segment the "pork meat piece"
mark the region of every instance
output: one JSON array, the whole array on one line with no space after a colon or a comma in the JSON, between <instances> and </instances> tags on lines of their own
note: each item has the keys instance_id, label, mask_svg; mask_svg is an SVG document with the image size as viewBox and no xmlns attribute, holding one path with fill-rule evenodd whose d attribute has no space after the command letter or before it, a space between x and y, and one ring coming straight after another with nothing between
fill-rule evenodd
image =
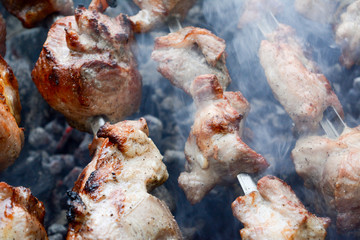
<instances>
[{"instance_id":1,"label":"pork meat piece","mask_svg":"<svg viewBox=\"0 0 360 240\"><path fill-rule=\"evenodd\" d=\"M336 139L331 139L325 136L311 136L302 138L298 140L295 147L292 152L292 157L295 165L296 171L304 180L305 186L316 189L324 198L330 210L334 211L334 215L336 215L336 222L337 228L341 231L348 231L353 229L357 229L360 225L360 127L353 128L346 128L340 136Z\"/></svg>"},{"instance_id":2,"label":"pork meat piece","mask_svg":"<svg viewBox=\"0 0 360 240\"><path fill-rule=\"evenodd\" d=\"M120 14L117 18L111 18L96 11L91 11L84 8L77 8L75 16L64 17L53 24L39 58L32 73L33 80L44 99L56 110L64 114L72 126L82 131L91 131L91 120L98 115L113 123L117 122L137 111L140 104L142 83L140 74L137 69L137 64L131 48L134 41L130 23L125 15Z\"/></svg>"},{"instance_id":3,"label":"pork meat piece","mask_svg":"<svg viewBox=\"0 0 360 240\"><path fill-rule=\"evenodd\" d=\"M325 24L328 23L332 23L334 19L334 14L336 10L338 2L341 2L338 0L295 0L294 3L295 10L305 17L313 21Z\"/></svg>"},{"instance_id":4,"label":"pork meat piece","mask_svg":"<svg viewBox=\"0 0 360 240\"><path fill-rule=\"evenodd\" d=\"M2 4L8 11L19 19L22 23L24 27L29 28L36 26L40 22L50 15L54 13L59 13L63 15L69 15L73 13L73 0L1 0Z\"/></svg>"},{"instance_id":5,"label":"pork meat piece","mask_svg":"<svg viewBox=\"0 0 360 240\"><path fill-rule=\"evenodd\" d=\"M91 239L95 240L102 239L114 240L123 239L181 239L181 234L177 224L165 203L147 193L167 180L168 174L165 166L162 161L162 156L148 135L148 127L144 118L137 121L125 121L112 125L107 123L97 132L98 139L94 139L91 149L96 149L93 159L80 175L69 195L71 200L71 205L68 216L70 220L67 239Z\"/></svg>"},{"instance_id":6,"label":"pork meat piece","mask_svg":"<svg viewBox=\"0 0 360 240\"><path fill-rule=\"evenodd\" d=\"M192 27L187 27L166 36L160 37L155 40L155 46L152 54L152 58L159 63L158 70L165 78L169 79L172 84L182 89L187 93L190 94L190 86L196 77L205 74L215 74L224 90L230 84L231 80L226 67L226 62L225 41L205 29Z\"/></svg>"},{"instance_id":7,"label":"pork meat piece","mask_svg":"<svg viewBox=\"0 0 360 240\"><path fill-rule=\"evenodd\" d=\"M244 3L241 15L238 24L238 28L242 28L249 24L257 22L261 20L267 12L269 12L274 15L275 15L281 11L284 7L283 1L281 0L247 0L242 2L244 2Z\"/></svg>"},{"instance_id":8,"label":"pork meat piece","mask_svg":"<svg viewBox=\"0 0 360 240\"><path fill-rule=\"evenodd\" d=\"M260 62L264 70L268 82L273 92L276 99L282 104L286 111L295 123L295 129L299 132L313 131L317 129L322 118L324 110L329 106L333 106L342 117L343 113L342 107L336 95L333 91L329 82L323 74L319 73L315 64L304 52L300 42L295 35L295 31L289 26L283 25L279 25L278 29L267 36L267 39L262 41L259 51Z\"/></svg>"},{"instance_id":9,"label":"pork meat piece","mask_svg":"<svg viewBox=\"0 0 360 240\"><path fill-rule=\"evenodd\" d=\"M31 193L30 189L23 187L12 187L4 182L0 182L0 233L1 239L10 239L33 240L47 240L48 238L43 224L45 212L44 205L35 197Z\"/></svg>"},{"instance_id":10,"label":"pork meat piece","mask_svg":"<svg viewBox=\"0 0 360 240\"><path fill-rule=\"evenodd\" d=\"M0 56L4 57L6 52L6 23L4 19L0 13Z\"/></svg>"},{"instance_id":11,"label":"pork meat piece","mask_svg":"<svg viewBox=\"0 0 360 240\"><path fill-rule=\"evenodd\" d=\"M18 89L18 84L16 79L11 69L3 58L0 55L0 125L0 170L2 170L13 164L19 155L23 146L24 140L24 136L23 129L19 128L18 124L20 124L21 117L20 116L21 107Z\"/></svg>"},{"instance_id":12,"label":"pork meat piece","mask_svg":"<svg viewBox=\"0 0 360 240\"><path fill-rule=\"evenodd\" d=\"M186 15L190 8L195 4L196 0L132 0L141 10L135 15L130 17L130 19L133 23L134 31L139 32L147 32L168 19L170 17L177 17L183 19Z\"/></svg>"},{"instance_id":13,"label":"pork meat piece","mask_svg":"<svg viewBox=\"0 0 360 240\"><path fill-rule=\"evenodd\" d=\"M187 162L185 168L186 172L181 173L178 181L180 186L184 191L189 201L193 204L197 203L216 185L222 182L235 179L237 174L241 172L248 173L255 173L268 167L266 160L244 143L241 139L242 132L245 119L250 109L249 104L240 92L224 92L215 75L200 75L195 79L191 87L197 110L194 123L187 141L185 145L185 154Z\"/></svg>"},{"instance_id":14,"label":"pork meat piece","mask_svg":"<svg viewBox=\"0 0 360 240\"><path fill-rule=\"evenodd\" d=\"M341 63L347 68L351 68L355 64L360 64L360 0L357 0L348 6L345 12L341 15L339 23L335 26L335 36L337 44L341 45L342 51L342 55L340 59Z\"/></svg>"},{"instance_id":15,"label":"pork meat piece","mask_svg":"<svg viewBox=\"0 0 360 240\"><path fill-rule=\"evenodd\" d=\"M254 191L247 195L238 197L232 204L233 215L244 224L244 228L240 231L242 240L302 240L306 239L311 240L316 240L325 239L326 235L326 229L330 222L330 218L320 218L306 210L289 185L274 176L265 176L258 181L257 187L258 191Z\"/></svg>"}]
</instances>

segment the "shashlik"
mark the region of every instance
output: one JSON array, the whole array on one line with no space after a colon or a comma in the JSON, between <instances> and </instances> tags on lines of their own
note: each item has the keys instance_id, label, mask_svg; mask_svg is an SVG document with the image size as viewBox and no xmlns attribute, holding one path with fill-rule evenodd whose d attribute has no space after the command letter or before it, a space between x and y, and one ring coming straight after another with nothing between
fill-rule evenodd
<instances>
[{"instance_id":1,"label":"shashlik","mask_svg":"<svg viewBox=\"0 0 360 240\"><path fill-rule=\"evenodd\" d=\"M243 223L245 228L240 231L241 236L243 240L254 240L271 239L278 240L282 239L286 240L295 239L310 239L314 240L325 239L326 235L326 229L330 223L330 219L318 217L306 210L304 206L296 196L291 187L281 180L272 176L265 176L258 181L257 186L258 191L254 191L247 195L238 197L232 204L233 215Z\"/></svg>"},{"instance_id":2,"label":"shashlik","mask_svg":"<svg viewBox=\"0 0 360 240\"><path fill-rule=\"evenodd\" d=\"M71 16L60 19L54 23L48 34L48 37L38 60L32 73L33 80L45 100L56 110L65 115L70 125L82 131L91 131L91 120L99 115L109 122L117 122L136 111L140 105L142 84L140 74L137 69L137 64L131 48L134 41L130 21L126 16L121 14L115 18L111 18L96 11L91 11L82 7L76 9L75 16Z\"/></svg>"},{"instance_id":3,"label":"shashlik","mask_svg":"<svg viewBox=\"0 0 360 240\"><path fill-rule=\"evenodd\" d=\"M359 217L360 211L360 163L360 127L355 128L346 128L340 136L336 139L331 139L325 136L314 136L304 137L298 140L295 147L292 152L293 159L297 173L304 179L305 186L316 189L323 197L326 203L332 211L336 211L336 222L338 230L346 231L360 227L360 221Z\"/></svg>"},{"instance_id":4,"label":"shashlik","mask_svg":"<svg viewBox=\"0 0 360 240\"><path fill-rule=\"evenodd\" d=\"M142 9L135 15L130 17L131 22L132 21L135 32L146 32L150 30L160 23L164 21L168 18L172 16L181 18L185 18L186 15L190 8L195 4L196 0L150 0L133 0L133 2Z\"/></svg>"},{"instance_id":5,"label":"shashlik","mask_svg":"<svg viewBox=\"0 0 360 240\"><path fill-rule=\"evenodd\" d=\"M44 205L35 197L31 193L29 189L22 187L12 187L4 182L0 182L0 233L1 239L11 239L34 240L47 240L48 238L43 224L45 212Z\"/></svg>"},{"instance_id":6,"label":"shashlik","mask_svg":"<svg viewBox=\"0 0 360 240\"><path fill-rule=\"evenodd\" d=\"M225 41L205 29L192 27L187 27L181 29L178 31L162 37L156 38L155 43L154 50L152 54L152 58L159 63L158 70L165 78L169 79L172 84L190 94L190 86L195 78L203 74L212 74L216 75L220 84L224 89L230 84L231 80L226 67L226 62Z\"/></svg>"},{"instance_id":7,"label":"shashlik","mask_svg":"<svg viewBox=\"0 0 360 240\"><path fill-rule=\"evenodd\" d=\"M357 0L348 6L345 12L341 15L339 23L337 24L335 28L336 42L341 46L342 50L342 55L340 59L342 64L346 67L349 68L356 64L360 64L360 0Z\"/></svg>"},{"instance_id":8,"label":"shashlik","mask_svg":"<svg viewBox=\"0 0 360 240\"><path fill-rule=\"evenodd\" d=\"M43 20L48 16L54 13L59 12L64 15L68 15L72 14L73 10L73 1L71 0L10 0L1 0L2 4L10 13L14 15L22 22L23 26L29 28L33 27L37 24Z\"/></svg>"},{"instance_id":9,"label":"shashlik","mask_svg":"<svg viewBox=\"0 0 360 240\"><path fill-rule=\"evenodd\" d=\"M181 173L178 181L180 186L184 191L189 201L193 204L198 202L216 185L227 180L235 179L238 172L255 173L268 167L268 164L264 158L253 150L242 141L241 137L244 125L244 121L250 109L249 104L240 92L224 92L218 81L216 76L211 74L198 76L193 82L190 90L192 93L197 109L195 120L188 139L185 145L185 154L187 161L185 168L186 172Z\"/></svg>"},{"instance_id":10,"label":"shashlik","mask_svg":"<svg viewBox=\"0 0 360 240\"><path fill-rule=\"evenodd\" d=\"M179 228L168 208L162 201L147 193L167 180L168 174L165 166L162 161L162 156L148 135L148 127L144 118L137 121L124 121L111 125L107 123L101 127L97 134L99 138L95 138L91 147L95 152L92 160L80 175L69 195L72 201L68 217L70 221L67 239L171 239L181 239L181 234Z\"/></svg>"},{"instance_id":11,"label":"shashlik","mask_svg":"<svg viewBox=\"0 0 360 240\"><path fill-rule=\"evenodd\" d=\"M3 56L4 58L6 51L6 23L4 19L0 13L0 56Z\"/></svg>"},{"instance_id":12,"label":"shashlik","mask_svg":"<svg viewBox=\"0 0 360 240\"><path fill-rule=\"evenodd\" d=\"M3 58L0 55L0 125L0 170L4 169L11 165L19 155L23 145L24 140L24 136L23 129L19 128L20 120L21 119L20 115L21 107L19 95L18 90L18 84L16 79L11 69Z\"/></svg>"},{"instance_id":13,"label":"shashlik","mask_svg":"<svg viewBox=\"0 0 360 240\"><path fill-rule=\"evenodd\" d=\"M280 24L277 29L268 35L266 40L262 40L259 52L260 63L264 69L267 80L273 92L276 99L282 104L286 111L295 123L295 127L298 132L312 131L317 129L322 118L324 110L329 106L333 106L342 117L343 113L342 107L336 95L333 91L329 82L324 75L319 72L314 62L305 55L300 42L295 35L295 30L286 25Z\"/></svg>"}]
</instances>

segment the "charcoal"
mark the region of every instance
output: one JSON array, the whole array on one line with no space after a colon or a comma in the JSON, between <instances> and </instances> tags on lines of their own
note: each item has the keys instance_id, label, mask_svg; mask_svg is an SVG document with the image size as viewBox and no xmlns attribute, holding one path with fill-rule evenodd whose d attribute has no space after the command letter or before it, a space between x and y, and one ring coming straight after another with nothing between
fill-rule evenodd
<instances>
[{"instance_id":1,"label":"charcoal","mask_svg":"<svg viewBox=\"0 0 360 240\"><path fill-rule=\"evenodd\" d=\"M38 149L40 148L44 148L48 150L49 152L54 151L56 147L56 143L52 135L47 132L44 128L38 127L36 128L31 130L29 136L29 144L33 147Z\"/></svg>"},{"instance_id":2,"label":"charcoal","mask_svg":"<svg viewBox=\"0 0 360 240\"><path fill-rule=\"evenodd\" d=\"M47 233L49 234L47 235L52 235L59 234L63 236L64 235L67 233L67 228L61 224L60 224L54 223L56 224L53 224L49 227Z\"/></svg>"},{"instance_id":3,"label":"charcoal","mask_svg":"<svg viewBox=\"0 0 360 240\"><path fill-rule=\"evenodd\" d=\"M91 161L91 157L89 151L89 144L91 144L93 137L89 134L87 134L84 138L83 140L75 151L74 153L75 159L76 164L77 164L80 166L85 166Z\"/></svg>"},{"instance_id":4,"label":"charcoal","mask_svg":"<svg viewBox=\"0 0 360 240\"><path fill-rule=\"evenodd\" d=\"M51 235L49 235L49 240L63 240L64 238L62 234L58 233L57 234Z\"/></svg>"},{"instance_id":5,"label":"charcoal","mask_svg":"<svg viewBox=\"0 0 360 240\"><path fill-rule=\"evenodd\" d=\"M64 187L65 185L67 189L71 189L73 186L78 177L82 171L83 169L79 167L74 167L65 177L63 181Z\"/></svg>"},{"instance_id":6,"label":"charcoal","mask_svg":"<svg viewBox=\"0 0 360 240\"><path fill-rule=\"evenodd\" d=\"M161 141L163 129L163 125L160 119L157 118L151 115L145 115L144 118L146 119L149 129L149 137L154 141L155 145L158 145Z\"/></svg>"}]
</instances>

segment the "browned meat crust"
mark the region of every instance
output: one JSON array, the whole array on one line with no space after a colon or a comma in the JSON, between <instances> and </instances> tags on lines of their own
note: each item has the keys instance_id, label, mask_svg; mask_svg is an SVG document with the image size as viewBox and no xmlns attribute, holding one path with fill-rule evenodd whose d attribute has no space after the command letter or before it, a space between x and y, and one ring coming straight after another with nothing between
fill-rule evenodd
<instances>
[{"instance_id":1,"label":"browned meat crust","mask_svg":"<svg viewBox=\"0 0 360 240\"><path fill-rule=\"evenodd\" d=\"M22 23L24 27L30 28L36 26L36 24L40 22L48 16L53 13L59 12L63 14L68 15L72 14L73 10L73 4L72 0L1 0L2 4L8 11L19 19Z\"/></svg>"},{"instance_id":2,"label":"browned meat crust","mask_svg":"<svg viewBox=\"0 0 360 240\"><path fill-rule=\"evenodd\" d=\"M221 86L225 89L230 84L231 80L226 67L226 54L225 49L226 45L224 40L211 33L211 32L205 29L192 27L187 27L163 37L156 38L155 43L154 50L152 54L152 58L159 63L158 70L165 78L169 79L172 84L182 89L187 93L190 94L190 86L195 78L203 74L214 74L216 75Z\"/></svg>"},{"instance_id":3,"label":"browned meat crust","mask_svg":"<svg viewBox=\"0 0 360 240\"><path fill-rule=\"evenodd\" d=\"M33 196L28 188L20 187L12 187L3 182L0 182L0 235L2 239L6 239L43 240L48 240L47 235L43 225L45 211L43 203Z\"/></svg>"},{"instance_id":4,"label":"browned meat crust","mask_svg":"<svg viewBox=\"0 0 360 240\"><path fill-rule=\"evenodd\" d=\"M250 173L255 173L268 167L266 160L245 144L241 139L244 121L250 108L247 101L240 92L224 92L219 83L215 75L200 75L195 79L191 87L191 91L198 109L195 117L195 121L185 146L185 153L187 161L185 168L186 172L182 172L178 180L180 187L184 190L189 201L193 204L198 202L216 185L222 182L235 179L237 174L241 172Z\"/></svg>"},{"instance_id":5,"label":"browned meat crust","mask_svg":"<svg viewBox=\"0 0 360 240\"><path fill-rule=\"evenodd\" d=\"M330 218L320 218L308 212L296 196L291 187L281 180L273 176L265 176L258 181L257 187L258 191L255 191L247 195L238 197L232 204L233 214L244 224L244 228L240 232L241 236L243 240L261 240L265 239L272 240L290 240L303 239L316 240L325 239L326 235L326 229L330 222Z\"/></svg>"},{"instance_id":6,"label":"browned meat crust","mask_svg":"<svg viewBox=\"0 0 360 240\"><path fill-rule=\"evenodd\" d=\"M71 199L71 206L68 217L70 221L67 239L167 239L181 239L181 234L178 226L166 205L162 201L147 193L167 180L168 174L160 153L154 144L148 136L148 128L144 118L137 121L123 121L114 125L106 124L98 131L99 139L94 139L92 149L97 148L91 163L83 170L69 195Z\"/></svg>"},{"instance_id":7,"label":"browned meat crust","mask_svg":"<svg viewBox=\"0 0 360 240\"><path fill-rule=\"evenodd\" d=\"M135 112L139 108L141 97L141 76L137 69L136 61L131 50L131 46L134 42L130 24L126 16L121 14L114 19L95 11L91 11L84 8L77 8L75 16L63 18L54 23L50 30L42 51L34 69L32 73L33 80L45 100L56 110L65 115L71 125L82 131L91 131L90 122L94 116L101 116L111 122L117 122Z\"/></svg>"},{"instance_id":8,"label":"browned meat crust","mask_svg":"<svg viewBox=\"0 0 360 240\"><path fill-rule=\"evenodd\" d=\"M360 126L353 128L346 128L339 138L335 139L330 139L325 136L316 136L304 137L297 142L292 154L293 159L297 173L303 178L306 186L316 189L324 197L325 201L336 217L337 228L342 231L348 231L353 229L357 229L360 225L360 221L359 217L360 213L360 153L359 149L360 143Z\"/></svg>"},{"instance_id":9,"label":"browned meat crust","mask_svg":"<svg viewBox=\"0 0 360 240\"><path fill-rule=\"evenodd\" d=\"M4 59L0 55L0 170L4 169L11 165L16 159L18 157L23 146L24 138L23 130L17 126L20 122L20 114L21 108L19 95L18 90L18 84L16 79L11 69L7 64Z\"/></svg>"},{"instance_id":10,"label":"browned meat crust","mask_svg":"<svg viewBox=\"0 0 360 240\"><path fill-rule=\"evenodd\" d=\"M190 8L195 4L196 0L137 0L133 0L135 4L137 4L141 9L137 15L129 17L133 23L135 32L146 32L163 22L168 18L172 16L179 17L183 19L186 15Z\"/></svg>"}]
</instances>

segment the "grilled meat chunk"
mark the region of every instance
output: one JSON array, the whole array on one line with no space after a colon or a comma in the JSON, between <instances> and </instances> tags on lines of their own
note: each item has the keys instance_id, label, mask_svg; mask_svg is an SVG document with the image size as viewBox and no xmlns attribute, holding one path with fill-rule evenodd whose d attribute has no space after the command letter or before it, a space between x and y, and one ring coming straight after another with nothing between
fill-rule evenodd
<instances>
[{"instance_id":1,"label":"grilled meat chunk","mask_svg":"<svg viewBox=\"0 0 360 240\"><path fill-rule=\"evenodd\" d=\"M262 40L259 52L259 56L261 64L264 69L267 80L276 98L283 106L294 122L297 132L313 131L317 129L322 118L324 110L329 106L334 106L340 115L343 116L343 112L342 107L329 82L324 75L318 72L314 62L305 55L300 42L295 35L295 31L289 26L283 25L279 25L278 29L267 36L267 40Z\"/></svg>"},{"instance_id":2,"label":"grilled meat chunk","mask_svg":"<svg viewBox=\"0 0 360 240\"><path fill-rule=\"evenodd\" d=\"M67 239L171 239L181 239L181 234L177 224L166 205L162 201L147 193L167 180L168 174L160 153L148 135L148 128L144 118L137 121L125 121L112 125L106 123L98 132L99 139L94 139L93 145L97 145L96 153L88 166L83 170L70 193L71 205L69 212L69 227Z\"/></svg>"},{"instance_id":3,"label":"grilled meat chunk","mask_svg":"<svg viewBox=\"0 0 360 240\"><path fill-rule=\"evenodd\" d=\"M179 17L183 19L186 15L190 8L195 4L196 0L136 0L132 1L142 9L134 16L131 16L130 19L133 23L134 27L134 31L139 32L146 32L150 30L160 23L164 22L168 18L172 16Z\"/></svg>"},{"instance_id":4,"label":"grilled meat chunk","mask_svg":"<svg viewBox=\"0 0 360 240\"><path fill-rule=\"evenodd\" d=\"M195 121L185 146L185 154L187 162L185 167L186 172L181 173L178 181L180 186L186 194L188 200L193 204L198 202L216 185L227 180L234 180L239 172L254 173L266 168L268 164L264 158L249 147L241 140L244 122L250 108L247 101L240 92L224 92L219 83L215 75L201 75L195 79L191 87L191 91L198 109L196 114Z\"/></svg>"},{"instance_id":5,"label":"grilled meat chunk","mask_svg":"<svg viewBox=\"0 0 360 240\"><path fill-rule=\"evenodd\" d=\"M1 239L11 239L34 240L47 240L48 238L45 230L43 224L45 212L44 205L35 197L31 193L29 189L22 187L12 187L4 182L0 182L0 233Z\"/></svg>"},{"instance_id":6,"label":"grilled meat chunk","mask_svg":"<svg viewBox=\"0 0 360 240\"><path fill-rule=\"evenodd\" d=\"M355 64L360 64L360 0L357 0L348 6L345 12L341 15L340 20L335 29L336 41L342 48L342 55L340 59L341 62L345 67L350 68Z\"/></svg>"},{"instance_id":7,"label":"grilled meat chunk","mask_svg":"<svg viewBox=\"0 0 360 240\"><path fill-rule=\"evenodd\" d=\"M43 97L54 109L65 115L71 125L82 131L90 131L91 119L96 116L101 116L111 122L117 122L136 111L140 105L141 93L141 76L137 69L136 61L131 50L133 39L130 23L125 15L120 14L117 18L111 18L96 11L91 11L84 8L77 8L75 16L64 17L53 24L40 56L32 73L32 78Z\"/></svg>"},{"instance_id":8,"label":"grilled meat chunk","mask_svg":"<svg viewBox=\"0 0 360 240\"><path fill-rule=\"evenodd\" d=\"M314 240L325 239L326 235L326 229L330 223L330 219L317 217L306 210L289 185L277 178L272 176L265 176L258 181L257 187L258 191L254 191L247 195L238 197L232 204L233 215L240 220L244 224L245 228L239 231L243 240L261 240L265 239L272 240L288 240L292 239L297 240L301 240L305 239Z\"/></svg>"},{"instance_id":9,"label":"grilled meat chunk","mask_svg":"<svg viewBox=\"0 0 360 240\"><path fill-rule=\"evenodd\" d=\"M4 19L0 13L0 56L3 56L4 58L6 51L6 23Z\"/></svg>"},{"instance_id":10,"label":"grilled meat chunk","mask_svg":"<svg viewBox=\"0 0 360 240\"><path fill-rule=\"evenodd\" d=\"M19 95L18 90L18 84L16 79L11 69L7 64L5 60L0 56L0 125L0 170L4 169L11 165L16 159L18 157L23 146L24 138L23 129L19 128L18 124L20 123L20 114L21 108Z\"/></svg>"},{"instance_id":11,"label":"grilled meat chunk","mask_svg":"<svg viewBox=\"0 0 360 240\"><path fill-rule=\"evenodd\" d=\"M360 126L353 128L346 128L340 136L336 139L330 139L325 136L315 136L305 137L298 140L295 147L292 152L293 159L297 173L304 179L305 186L316 189L324 198L330 210L335 211L337 228L340 230L346 231L360 227L360 221L359 217L360 213Z\"/></svg>"},{"instance_id":12,"label":"grilled meat chunk","mask_svg":"<svg viewBox=\"0 0 360 240\"><path fill-rule=\"evenodd\" d=\"M73 13L73 1L71 0L11 0L1 0L3 5L9 12L15 16L22 22L23 26L29 28L34 27L38 23L45 19L45 18L51 14L58 12L64 15L69 15Z\"/></svg>"},{"instance_id":13,"label":"grilled meat chunk","mask_svg":"<svg viewBox=\"0 0 360 240\"><path fill-rule=\"evenodd\" d=\"M216 36L206 29L191 27L186 27L176 32L156 39L154 50L152 54L152 58L159 63L158 70L164 77L170 80L173 85L182 89L187 93L190 94L190 87L194 79L198 76L205 74L215 74L224 90L230 84L231 80L227 70L225 60L226 56L225 49L226 45L224 40Z\"/></svg>"}]
</instances>

